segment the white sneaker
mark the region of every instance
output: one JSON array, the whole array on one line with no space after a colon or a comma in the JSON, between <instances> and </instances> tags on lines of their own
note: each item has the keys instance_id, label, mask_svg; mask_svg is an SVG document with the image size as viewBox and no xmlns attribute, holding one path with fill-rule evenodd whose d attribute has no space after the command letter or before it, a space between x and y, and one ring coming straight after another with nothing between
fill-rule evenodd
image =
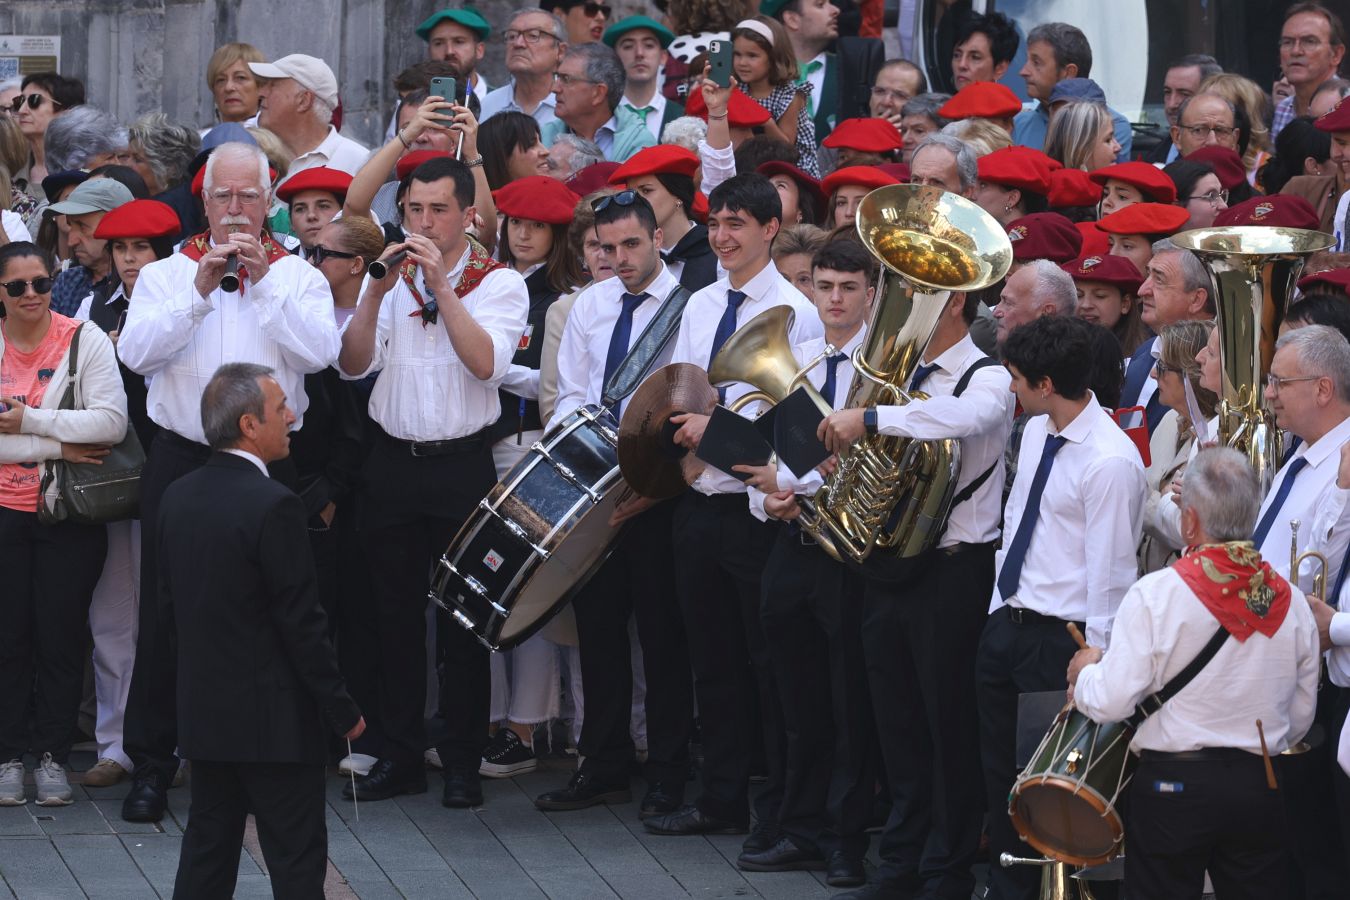
<instances>
[{"instance_id":1,"label":"white sneaker","mask_svg":"<svg viewBox=\"0 0 1350 900\"><path fill-rule=\"evenodd\" d=\"M373 765L377 762L377 758L366 754L352 753L341 760L338 765L338 771L344 775L356 774L363 777L368 775Z\"/></svg>"},{"instance_id":2,"label":"white sneaker","mask_svg":"<svg viewBox=\"0 0 1350 900\"><path fill-rule=\"evenodd\" d=\"M0 807L7 806L19 806L27 803L24 785L25 770L22 761L15 759L0 765Z\"/></svg>"},{"instance_id":3,"label":"white sneaker","mask_svg":"<svg viewBox=\"0 0 1350 900\"><path fill-rule=\"evenodd\" d=\"M70 805L73 801L73 795L64 766L55 762L49 753L44 753L34 772L35 781L37 789L37 806L61 806Z\"/></svg>"},{"instance_id":4,"label":"white sneaker","mask_svg":"<svg viewBox=\"0 0 1350 900\"><path fill-rule=\"evenodd\" d=\"M444 768L437 748L433 747L428 749L424 753L424 761L426 765L434 769L441 770Z\"/></svg>"}]
</instances>

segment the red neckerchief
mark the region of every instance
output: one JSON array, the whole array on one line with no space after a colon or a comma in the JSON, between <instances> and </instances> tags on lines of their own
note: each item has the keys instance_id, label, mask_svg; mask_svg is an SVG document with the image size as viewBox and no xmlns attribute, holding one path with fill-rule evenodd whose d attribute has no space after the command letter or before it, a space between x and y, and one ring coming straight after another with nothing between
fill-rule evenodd
<instances>
[{"instance_id":1,"label":"red neckerchief","mask_svg":"<svg viewBox=\"0 0 1350 900\"><path fill-rule=\"evenodd\" d=\"M483 281L486 276L495 270L505 268L504 264L492 259L485 248L472 237L465 235L469 248L469 257L459 279L454 288L454 294L462 299L474 290ZM415 284L416 263L408 258L400 269L400 276L418 305L418 309L407 314L411 318L422 317L424 328L435 320L434 310L431 316L425 314L426 303Z\"/></svg>"},{"instance_id":2,"label":"red neckerchief","mask_svg":"<svg viewBox=\"0 0 1350 900\"><path fill-rule=\"evenodd\" d=\"M1172 567L1217 620L1240 643L1256 632L1271 638L1281 625L1289 608L1291 590L1288 582L1264 561L1251 541L1241 541L1190 547Z\"/></svg>"},{"instance_id":3,"label":"red neckerchief","mask_svg":"<svg viewBox=\"0 0 1350 900\"><path fill-rule=\"evenodd\" d=\"M180 251L186 256L194 261L199 261L211 249L210 232L206 231L193 237L184 243ZM291 255L282 247L273 240L269 232L263 231L259 238L266 254L269 265ZM248 273L245 266L240 265L238 271L240 282L239 295L243 296Z\"/></svg>"}]
</instances>

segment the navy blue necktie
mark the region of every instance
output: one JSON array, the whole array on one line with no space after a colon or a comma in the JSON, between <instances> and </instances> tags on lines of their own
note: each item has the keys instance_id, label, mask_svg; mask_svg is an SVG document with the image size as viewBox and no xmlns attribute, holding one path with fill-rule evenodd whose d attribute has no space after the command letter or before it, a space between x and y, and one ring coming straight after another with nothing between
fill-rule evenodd
<instances>
[{"instance_id":1,"label":"navy blue necktie","mask_svg":"<svg viewBox=\"0 0 1350 900\"><path fill-rule=\"evenodd\" d=\"M1067 439L1061 436L1047 435L1040 461L1032 482L1017 530L1011 542L998 578L998 589L1005 603L1017 592L1031 537L1039 517L1041 499L1056 455Z\"/></svg>"},{"instance_id":2,"label":"navy blue necktie","mask_svg":"<svg viewBox=\"0 0 1350 900\"><path fill-rule=\"evenodd\" d=\"M921 365L915 370L909 384L908 391L911 393L919 389L920 387L932 373L940 368L939 364L933 363L934 364Z\"/></svg>"},{"instance_id":3,"label":"navy blue necktie","mask_svg":"<svg viewBox=\"0 0 1350 900\"><path fill-rule=\"evenodd\" d=\"M722 347L737 329L736 319L738 308L748 295L744 293L730 288L727 292L727 305L715 331L708 365L710 369L713 361ZM726 387L718 387L719 403L725 405L726 397Z\"/></svg>"},{"instance_id":4,"label":"navy blue necktie","mask_svg":"<svg viewBox=\"0 0 1350 900\"><path fill-rule=\"evenodd\" d=\"M825 379L821 391L822 397L831 407L835 407L835 397L837 389L837 370L839 363L847 359L847 354L839 353L830 356L825 360L827 367Z\"/></svg>"},{"instance_id":5,"label":"navy blue necktie","mask_svg":"<svg viewBox=\"0 0 1350 900\"><path fill-rule=\"evenodd\" d=\"M1274 499L1258 523L1253 538L1256 548L1260 549L1281 508L1292 488L1295 480L1300 471L1307 465L1307 456L1297 458L1291 461L1286 468L1286 472ZM1291 573L1290 579L1295 581L1298 573Z\"/></svg>"},{"instance_id":6,"label":"navy blue necktie","mask_svg":"<svg viewBox=\"0 0 1350 900\"><path fill-rule=\"evenodd\" d=\"M1302 439L1295 435L1293 435L1285 452L1281 460L1281 466L1287 465L1302 444Z\"/></svg>"},{"instance_id":7,"label":"navy blue necktie","mask_svg":"<svg viewBox=\"0 0 1350 900\"><path fill-rule=\"evenodd\" d=\"M628 352L631 338L634 311L648 297L647 293L636 295L624 292L621 296L622 309L614 325L606 356L602 386L602 390L619 367ZM613 408L613 413L616 419L620 418L622 402L618 401Z\"/></svg>"}]
</instances>

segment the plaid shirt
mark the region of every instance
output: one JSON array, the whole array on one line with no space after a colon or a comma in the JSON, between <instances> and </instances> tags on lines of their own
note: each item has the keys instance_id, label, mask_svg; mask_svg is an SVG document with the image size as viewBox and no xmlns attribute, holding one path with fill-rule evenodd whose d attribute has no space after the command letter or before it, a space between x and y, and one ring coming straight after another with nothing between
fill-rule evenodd
<instances>
[{"instance_id":1,"label":"plaid shirt","mask_svg":"<svg viewBox=\"0 0 1350 900\"><path fill-rule=\"evenodd\" d=\"M72 318L78 310L83 300L93 288L91 274L88 269L80 265L72 265L56 277L51 291L50 310Z\"/></svg>"},{"instance_id":2,"label":"plaid shirt","mask_svg":"<svg viewBox=\"0 0 1350 900\"><path fill-rule=\"evenodd\" d=\"M1276 105L1271 126L1271 140L1273 141L1284 127L1295 118L1295 97L1291 96L1281 101Z\"/></svg>"}]
</instances>

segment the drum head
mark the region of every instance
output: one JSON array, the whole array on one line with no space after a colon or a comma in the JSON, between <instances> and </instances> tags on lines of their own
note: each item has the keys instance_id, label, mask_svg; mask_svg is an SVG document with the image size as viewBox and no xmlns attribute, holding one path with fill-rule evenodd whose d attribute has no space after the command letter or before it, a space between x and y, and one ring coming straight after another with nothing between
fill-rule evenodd
<instances>
[{"instance_id":1,"label":"drum head","mask_svg":"<svg viewBox=\"0 0 1350 900\"><path fill-rule=\"evenodd\" d=\"M1079 866L1097 865L1108 861L1118 853L1123 836L1123 827L1119 816L1095 790L1073 780L1050 777L1045 779L1037 778L1018 787L1014 795L1011 811L1016 825L1026 841L1047 856Z\"/></svg>"}]
</instances>

